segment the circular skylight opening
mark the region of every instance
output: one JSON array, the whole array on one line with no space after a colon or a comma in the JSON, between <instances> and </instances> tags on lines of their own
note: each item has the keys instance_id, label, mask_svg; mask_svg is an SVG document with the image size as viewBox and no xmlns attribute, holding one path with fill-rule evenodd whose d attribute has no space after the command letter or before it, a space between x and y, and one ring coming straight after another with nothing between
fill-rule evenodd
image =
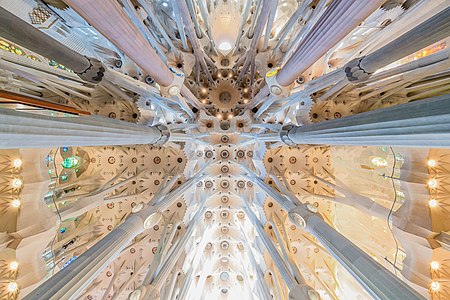
<instances>
[{"instance_id":1,"label":"circular skylight opening","mask_svg":"<svg viewBox=\"0 0 450 300\"><path fill-rule=\"evenodd\" d=\"M223 281L227 281L229 278L229 273L227 272L222 272L220 275L221 280Z\"/></svg>"},{"instance_id":2,"label":"circular skylight opening","mask_svg":"<svg viewBox=\"0 0 450 300\"><path fill-rule=\"evenodd\" d=\"M220 43L218 47L219 47L220 50L224 51L228 51L232 49L232 45L231 43L227 41L224 41Z\"/></svg>"}]
</instances>

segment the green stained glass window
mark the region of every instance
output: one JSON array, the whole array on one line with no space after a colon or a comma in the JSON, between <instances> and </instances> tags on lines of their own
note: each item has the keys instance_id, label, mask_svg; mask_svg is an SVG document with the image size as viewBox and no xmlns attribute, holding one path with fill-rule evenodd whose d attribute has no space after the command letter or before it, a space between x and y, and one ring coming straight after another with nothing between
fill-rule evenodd
<instances>
[{"instance_id":1,"label":"green stained glass window","mask_svg":"<svg viewBox=\"0 0 450 300\"><path fill-rule=\"evenodd\" d=\"M73 156L65 158L63 162L62 161L62 166L67 169L71 169L79 167L82 161L82 160L80 157L76 156Z\"/></svg>"}]
</instances>

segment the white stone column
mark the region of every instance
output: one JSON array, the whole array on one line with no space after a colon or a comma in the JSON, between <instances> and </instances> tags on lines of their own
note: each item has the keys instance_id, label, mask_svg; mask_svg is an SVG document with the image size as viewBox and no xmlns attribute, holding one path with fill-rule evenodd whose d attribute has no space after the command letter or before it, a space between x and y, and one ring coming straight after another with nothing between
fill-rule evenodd
<instances>
[{"instance_id":1,"label":"white stone column","mask_svg":"<svg viewBox=\"0 0 450 300\"><path fill-rule=\"evenodd\" d=\"M282 140L288 145L301 144L352 145L414 147L437 148L450 148L450 95L435 97L359 114L347 117L304 126L294 126L290 125L284 126L280 134Z\"/></svg>"},{"instance_id":2,"label":"white stone column","mask_svg":"<svg viewBox=\"0 0 450 300\"><path fill-rule=\"evenodd\" d=\"M315 207L309 204L293 205L298 200L289 195L281 195L261 180L256 180L257 184L266 191L272 190L267 194L275 200L282 208L288 211L291 222L304 229L318 239L321 243L329 252L361 285L374 299L383 300L424 300L425 298L412 288L373 259L349 240L332 227L326 223Z\"/></svg>"},{"instance_id":3,"label":"white stone column","mask_svg":"<svg viewBox=\"0 0 450 300\"><path fill-rule=\"evenodd\" d=\"M161 214L150 207L140 213L130 216L126 220L84 253L68 266L53 276L24 298L26 300L36 300L49 299L53 300L68 299L76 299L83 290L88 287L92 280L96 278L108 264L110 264L135 237L146 229L150 228L160 221Z\"/></svg>"},{"instance_id":4,"label":"white stone column","mask_svg":"<svg viewBox=\"0 0 450 300\"><path fill-rule=\"evenodd\" d=\"M72 70L83 79L95 83L100 82L106 69L98 60L84 56L69 48L33 26L0 6L0 19L2 26L0 26L0 36L12 42L24 47L49 59L54 60Z\"/></svg>"},{"instance_id":5,"label":"white stone column","mask_svg":"<svg viewBox=\"0 0 450 300\"><path fill-rule=\"evenodd\" d=\"M141 299L160 299L160 291L181 255L186 250L185 248L187 243L192 236L198 222L202 216L205 209L204 206L204 202L203 200L198 209L197 212L189 223L187 230L183 234L181 238L174 244L168 253L165 261L161 265L152 281L152 276L146 276L141 286L136 289L130 296L130 299L138 300Z\"/></svg>"},{"instance_id":6,"label":"white stone column","mask_svg":"<svg viewBox=\"0 0 450 300\"><path fill-rule=\"evenodd\" d=\"M346 75L350 81L359 81L367 79L373 73L379 69L384 67L404 57L422 49L447 37L450 36L450 6L443 10L386 45L362 58L358 58L348 63L345 68Z\"/></svg>"},{"instance_id":7,"label":"white stone column","mask_svg":"<svg viewBox=\"0 0 450 300\"><path fill-rule=\"evenodd\" d=\"M290 58L276 76L276 80L282 88L290 85L305 71L314 63L362 22L372 13L383 4L384 0L358 1L360 0L335 0L329 6L313 27L308 33Z\"/></svg>"},{"instance_id":8,"label":"white stone column","mask_svg":"<svg viewBox=\"0 0 450 300\"><path fill-rule=\"evenodd\" d=\"M82 116L65 114L64 117L55 117L0 108L0 149L21 148L43 148L63 146L90 146L113 145L148 144L163 144L168 140L169 134L168 130L164 126L158 127L148 127L127 122L110 119L93 115L89 116Z\"/></svg>"},{"instance_id":9,"label":"white stone column","mask_svg":"<svg viewBox=\"0 0 450 300\"><path fill-rule=\"evenodd\" d=\"M267 235L261 223L256 216L252 210L247 206L244 210L249 219L253 225L281 275L289 290L289 299L296 300L319 300L320 298L319 294L315 290L309 286L302 280L296 279L294 274L291 273L285 262L271 240Z\"/></svg>"},{"instance_id":10,"label":"white stone column","mask_svg":"<svg viewBox=\"0 0 450 300\"><path fill-rule=\"evenodd\" d=\"M130 215L126 220L84 253L71 264L53 276L26 297L25 300L35 300L50 299L54 300L67 299L77 299L77 297L97 276L102 270L118 256L125 247L127 247L134 238L145 230L151 228L160 221L162 214L160 209L171 204L179 198L187 189L195 184L195 180L199 178L199 174L197 174L181 186L168 194L162 194L155 197L156 205L148 206L137 213ZM196 213L197 219L193 219L193 226L201 213Z\"/></svg>"},{"instance_id":11,"label":"white stone column","mask_svg":"<svg viewBox=\"0 0 450 300\"><path fill-rule=\"evenodd\" d=\"M79 14L106 38L123 52L157 82L163 86L168 86L172 84L174 78L172 73L157 54L146 39L128 17L126 13L121 6L116 0L67 0L66 3Z\"/></svg>"}]
</instances>

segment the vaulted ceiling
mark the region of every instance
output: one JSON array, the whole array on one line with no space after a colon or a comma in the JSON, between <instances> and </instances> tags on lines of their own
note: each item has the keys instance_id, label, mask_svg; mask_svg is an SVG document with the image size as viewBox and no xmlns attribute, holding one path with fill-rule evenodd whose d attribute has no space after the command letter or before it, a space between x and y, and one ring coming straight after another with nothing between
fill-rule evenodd
<instances>
[{"instance_id":1,"label":"vaulted ceiling","mask_svg":"<svg viewBox=\"0 0 450 300\"><path fill-rule=\"evenodd\" d=\"M450 0L131 0L0 0L0 299L265 299L325 300L344 299L428 299L439 300L450 299L450 141Z\"/></svg>"}]
</instances>

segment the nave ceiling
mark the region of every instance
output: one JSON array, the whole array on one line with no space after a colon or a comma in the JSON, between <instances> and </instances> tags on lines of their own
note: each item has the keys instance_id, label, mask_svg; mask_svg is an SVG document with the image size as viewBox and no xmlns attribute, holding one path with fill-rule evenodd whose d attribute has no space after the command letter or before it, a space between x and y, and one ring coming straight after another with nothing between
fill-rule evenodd
<instances>
[{"instance_id":1,"label":"nave ceiling","mask_svg":"<svg viewBox=\"0 0 450 300\"><path fill-rule=\"evenodd\" d=\"M450 218L450 150L449 137L450 95L450 0L376 0L363 2L351 0L0 0L0 173L0 299L250 299L361 299L450 299Z\"/></svg>"}]
</instances>

